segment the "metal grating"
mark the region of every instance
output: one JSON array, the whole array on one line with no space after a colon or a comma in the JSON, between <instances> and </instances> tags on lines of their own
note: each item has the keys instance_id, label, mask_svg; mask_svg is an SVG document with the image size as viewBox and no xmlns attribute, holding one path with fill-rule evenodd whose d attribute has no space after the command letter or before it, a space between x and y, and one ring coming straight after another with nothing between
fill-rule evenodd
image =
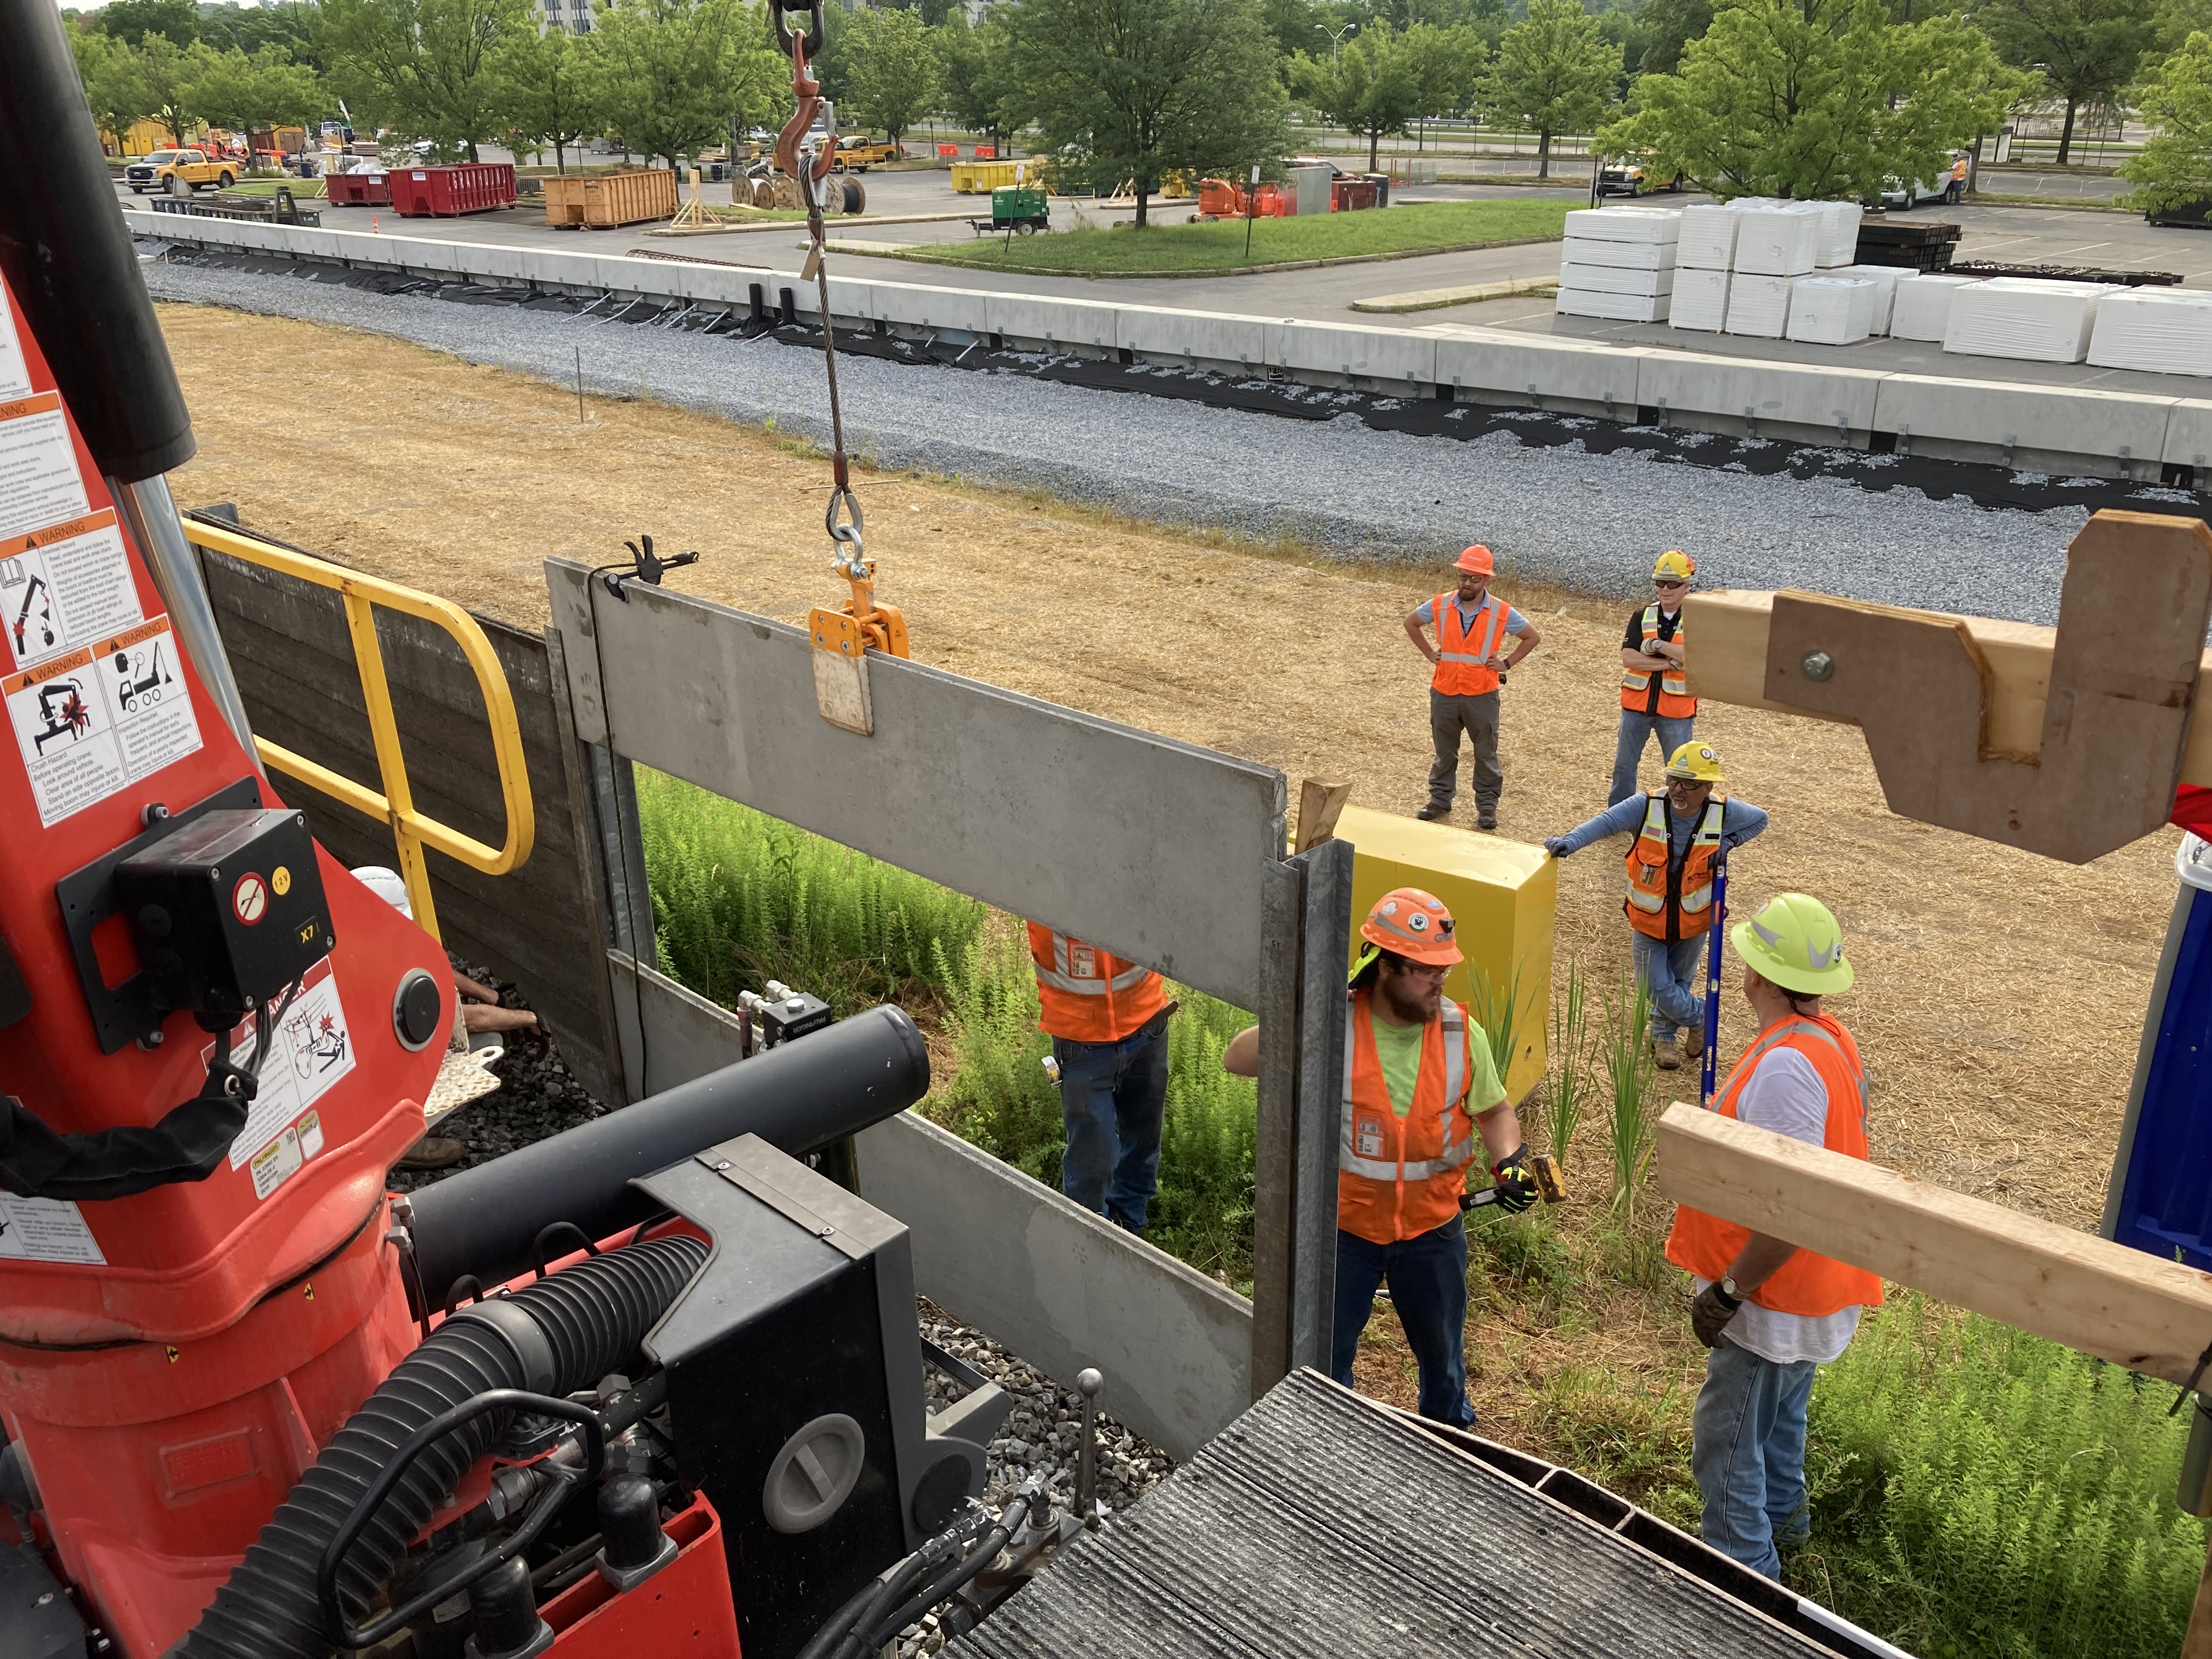
<instances>
[{"instance_id":1,"label":"metal grating","mask_svg":"<svg viewBox=\"0 0 2212 1659\"><path fill-rule=\"evenodd\" d=\"M1407 1419L1304 1370L1286 1380L1122 1518L1087 1536L947 1652L962 1659L1422 1659L1501 1655L1619 1659L1798 1659L1832 1651ZM1796 1600L1771 1587L1778 1612Z\"/></svg>"}]
</instances>

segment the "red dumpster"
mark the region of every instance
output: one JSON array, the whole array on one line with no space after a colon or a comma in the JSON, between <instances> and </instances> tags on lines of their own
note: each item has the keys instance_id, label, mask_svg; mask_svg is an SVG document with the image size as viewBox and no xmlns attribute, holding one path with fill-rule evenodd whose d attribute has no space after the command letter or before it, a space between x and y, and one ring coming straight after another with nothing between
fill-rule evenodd
<instances>
[{"instance_id":1,"label":"red dumpster","mask_svg":"<svg viewBox=\"0 0 2212 1659\"><path fill-rule=\"evenodd\" d=\"M1370 179L1345 176L1334 179L1331 210L1339 212L1371 209L1376 206L1376 186Z\"/></svg>"},{"instance_id":2,"label":"red dumpster","mask_svg":"<svg viewBox=\"0 0 2212 1659\"><path fill-rule=\"evenodd\" d=\"M325 176L327 199L331 205L391 205L392 198L386 174L381 172L332 173Z\"/></svg>"},{"instance_id":3,"label":"red dumpster","mask_svg":"<svg viewBox=\"0 0 2212 1659\"><path fill-rule=\"evenodd\" d=\"M392 207L401 216L453 216L514 205L516 199L515 170L510 163L465 163L400 169L388 173Z\"/></svg>"}]
</instances>

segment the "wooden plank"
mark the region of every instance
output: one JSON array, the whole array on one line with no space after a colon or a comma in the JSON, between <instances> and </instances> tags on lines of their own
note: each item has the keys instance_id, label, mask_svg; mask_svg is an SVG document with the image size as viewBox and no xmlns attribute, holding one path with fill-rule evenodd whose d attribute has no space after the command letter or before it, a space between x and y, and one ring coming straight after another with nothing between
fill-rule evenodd
<instances>
[{"instance_id":1,"label":"wooden plank","mask_svg":"<svg viewBox=\"0 0 2212 1659\"><path fill-rule=\"evenodd\" d=\"M1771 701L1765 695L1768 642L1774 592L1723 589L1690 594L1685 602L1685 628L1693 642L1686 665L1691 694L1731 704L1846 724L1833 714ZM2056 629L1985 618L1930 612L1931 617L1962 623L1991 671L1985 744L1996 750L2033 755L2041 743ZM2212 718L2192 720L2184 754L2181 781L2212 787ZM2212 650L2202 655L2198 684L2200 696L2212 677Z\"/></svg>"},{"instance_id":2,"label":"wooden plank","mask_svg":"<svg viewBox=\"0 0 2212 1659\"><path fill-rule=\"evenodd\" d=\"M1878 1273L1884 1278L2147 1375L2184 1385L2212 1335L2212 1275L1679 1103L1663 1114L1657 1129L1656 1182L1666 1197Z\"/></svg>"},{"instance_id":3,"label":"wooden plank","mask_svg":"<svg viewBox=\"0 0 2212 1659\"><path fill-rule=\"evenodd\" d=\"M1331 839L1352 787L1350 782L1308 779L1302 781L1294 852L1303 854Z\"/></svg>"}]
</instances>

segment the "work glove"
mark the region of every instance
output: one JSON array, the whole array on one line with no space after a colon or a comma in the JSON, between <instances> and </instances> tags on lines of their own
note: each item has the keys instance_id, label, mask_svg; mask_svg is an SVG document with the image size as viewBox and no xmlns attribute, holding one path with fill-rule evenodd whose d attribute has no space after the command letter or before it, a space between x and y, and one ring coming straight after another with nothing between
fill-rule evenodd
<instances>
[{"instance_id":1,"label":"work glove","mask_svg":"<svg viewBox=\"0 0 2212 1659\"><path fill-rule=\"evenodd\" d=\"M1492 1164L1492 1172L1498 1191L1496 1207L1510 1215L1526 1212L1538 1201L1539 1190L1535 1177L1525 1165L1526 1146Z\"/></svg>"},{"instance_id":2,"label":"work glove","mask_svg":"<svg viewBox=\"0 0 2212 1659\"><path fill-rule=\"evenodd\" d=\"M1542 844L1547 853L1557 858L1563 858L1568 855L1571 850L1566 839L1563 837L1547 838Z\"/></svg>"},{"instance_id":3,"label":"work glove","mask_svg":"<svg viewBox=\"0 0 2212 1659\"><path fill-rule=\"evenodd\" d=\"M1692 1321L1693 1333L1701 1344L1709 1349L1717 1348L1721 1342L1723 1332L1741 1308L1741 1300L1728 1298L1717 1282L1700 1291L1693 1302Z\"/></svg>"}]
</instances>

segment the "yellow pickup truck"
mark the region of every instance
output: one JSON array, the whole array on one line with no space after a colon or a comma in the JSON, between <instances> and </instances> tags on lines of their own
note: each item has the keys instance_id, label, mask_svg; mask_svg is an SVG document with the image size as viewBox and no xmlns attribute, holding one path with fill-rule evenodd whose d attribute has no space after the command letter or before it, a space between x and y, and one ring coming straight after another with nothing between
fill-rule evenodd
<instances>
[{"instance_id":1,"label":"yellow pickup truck","mask_svg":"<svg viewBox=\"0 0 2212 1659\"><path fill-rule=\"evenodd\" d=\"M831 171L866 173L871 167L902 158L902 148L889 142L879 142L864 135L850 135L838 138Z\"/></svg>"},{"instance_id":2,"label":"yellow pickup truck","mask_svg":"<svg viewBox=\"0 0 2212 1659\"><path fill-rule=\"evenodd\" d=\"M230 162L210 159L204 151L190 148L155 151L125 166L125 179L134 195L156 189L174 196L210 186L226 190L234 183L235 173Z\"/></svg>"}]
</instances>

